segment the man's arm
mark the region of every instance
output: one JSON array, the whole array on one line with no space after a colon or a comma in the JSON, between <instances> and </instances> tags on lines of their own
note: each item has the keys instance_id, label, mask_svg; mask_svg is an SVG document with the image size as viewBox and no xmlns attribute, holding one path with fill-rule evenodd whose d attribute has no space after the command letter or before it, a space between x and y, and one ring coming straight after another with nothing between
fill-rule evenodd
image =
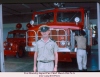
<instances>
[{"instance_id":1,"label":"man's arm","mask_svg":"<svg viewBox=\"0 0 100 77\"><path fill-rule=\"evenodd\" d=\"M55 61L54 65L55 63L54 67L54 71L57 71L58 63L58 47L55 41L54 52L54 61L55 59L54 63Z\"/></svg>"},{"instance_id":2,"label":"man's arm","mask_svg":"<svg viewBox=\"0 0 100 77\"><path fill-rule=\"evenodd\" d=\"M36 69L37 65L36 67L37 61L38 54L37 50L38 52L37 44L37 42L34 49L35 53L34 54L34 62L33 71L36 72L36 70L37 68Z\"/></svg>"},{"instance_id":3,"label":"man's arm","mask_svg":"<svg viewBox=\"0 0 100 77\"><path fill-rule=\"evenodd\" d=\"M34 55L34 72L36 72L36 69L37 65L36 67L37 59L37 54L39 53L35 52Z\"/></svg>"},{"instance_id":4,"label":"man's arm","mask_svg":"<svg viewBox=\"0 0 100 77\"><path fill-rule=\"evenodd\" d=\"M56 52L54 52L55 60L55 66L53 67L57 68L58 64L58 53Z\"/></svg>"}]
</instances>

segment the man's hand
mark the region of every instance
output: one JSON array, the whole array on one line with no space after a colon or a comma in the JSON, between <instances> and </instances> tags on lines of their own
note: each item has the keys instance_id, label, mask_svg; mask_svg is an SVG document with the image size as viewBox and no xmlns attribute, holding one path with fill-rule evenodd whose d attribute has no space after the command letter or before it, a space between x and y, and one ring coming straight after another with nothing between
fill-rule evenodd
<instances>
[{"instance_id":1,"label":"man's hand","mask_svg":"<svg viewBox=\"0 0 100 77\"><path fill-rule=\"evenodd\" d=\"M56 72L57 72L57 66L55 66L53 71Z\"/></svg>"},{"instance_id":2,"label":"man's hand","mask_svg":"<svg viewBox=\"0 0 100 77\"><path fill-rule=\"evenodd\" d=\"M34 66L33 71L36 72L37 68L35 67Z\"/></svg>"}]
</instances>

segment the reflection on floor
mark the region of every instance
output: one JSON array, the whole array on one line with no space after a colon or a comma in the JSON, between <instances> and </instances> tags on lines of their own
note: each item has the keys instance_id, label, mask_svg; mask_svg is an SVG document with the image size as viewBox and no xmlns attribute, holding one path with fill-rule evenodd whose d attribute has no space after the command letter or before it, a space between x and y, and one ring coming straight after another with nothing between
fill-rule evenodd
<instances>
[{"instance_id":1,"label":"reflection on floor","mask_svg":"<svg viewBox=\"0 0 100 77\"><path fill-rule=\"evenodd\" d=\"M92 50L92 53L90 57L88 57L88 65L87 65L90 71L98 71L99 70L98 67L98 50Z\"/></svg>"},{"instance_id":2,"label":"reflection on floor","mask_svg":"<svg viewBox=\"0 0 100 77\"><path fill-rule=\"evenodd\" d=\"M5 60L5 72L34 72L32 71L33 69L33 58L28 57L20 58L19 59L14 57L7 57ZM97 71L98 69L98 50L92 50L92 52L91 56L88 57L88 64L87 62L88 71ZM58 68L58 73L59 71L62 72L70 71L68 72L73 71L78 71L77 66L76 60L72 60L74 61L71 63L59 63Z\"/></svg>"}]
</instances>

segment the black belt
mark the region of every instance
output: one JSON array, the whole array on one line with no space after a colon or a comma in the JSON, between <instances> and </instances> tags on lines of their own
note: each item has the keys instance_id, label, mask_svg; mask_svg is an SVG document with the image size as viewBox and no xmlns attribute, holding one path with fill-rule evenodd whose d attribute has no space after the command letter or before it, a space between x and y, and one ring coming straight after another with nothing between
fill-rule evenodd
<instances>
[{"instance_id":1,"label":"black belt","mask_svg":"<svg viewBox=\"0 0 100 77\"><path fill-rule=\"evenodd\" d=\"M39 61L37 62L48 63L54 61L52 60L48 61Z\"/></svg>"},{"instance_id":2,"label":"black belt","mask_svg":"<svg viewBox=\"0 0 100 77\"><path fill-rule=\"evenodd\" d=\"M79 48L77 49L85 50L87 49Z\"/></svg>"}]
</instances>

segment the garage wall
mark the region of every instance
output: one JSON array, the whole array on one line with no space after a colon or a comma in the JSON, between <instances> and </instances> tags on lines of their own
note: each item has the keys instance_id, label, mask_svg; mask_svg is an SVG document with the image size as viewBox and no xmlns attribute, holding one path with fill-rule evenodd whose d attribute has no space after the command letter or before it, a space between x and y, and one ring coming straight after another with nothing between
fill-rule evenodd
<instances>
[{"instance_id":1,"label":"garage wall","mask_svg":"<svg viewBox=\"0 0 100 77\"><path fill-rule=\"evenodd\" d=\"M90 23L97 24L97 19L92 19L91 18Z\"/></svg>"}]
</instances>

